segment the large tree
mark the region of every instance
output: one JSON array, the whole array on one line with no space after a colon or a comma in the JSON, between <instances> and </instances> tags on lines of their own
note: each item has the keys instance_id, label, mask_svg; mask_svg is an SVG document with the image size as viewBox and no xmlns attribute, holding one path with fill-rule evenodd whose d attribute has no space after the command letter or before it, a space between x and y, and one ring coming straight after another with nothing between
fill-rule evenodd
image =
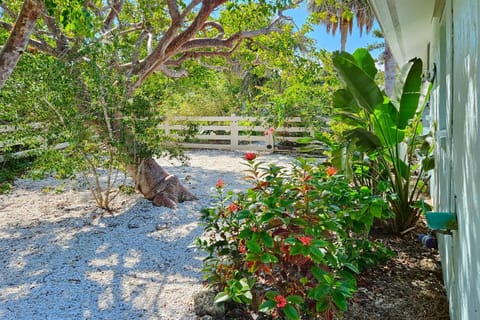
<instances>
[{"instance_id":1,"label":"large tree","mask_svg":"<svg viewBox=\"0 0 480 320\"><path fill-rule=\"evenodd\" d=\"M176 202L195 198L180 183L176 177L170 175L154 161L152 152L138 152L145 149L142 142L135 138L135 128L127 124L125 113L129 106L135 103L137 94L148 80L158 73L174 78L187 75L187 68L183 68L188 61L220 57L228 59L243 40L281 30L285 19L281 10L291 4L284 1L273 2L263 1L231 2L224 0L192 0L188 2L169 0L164 2L113 0L109 1L93 0L82 1L78 0L62 1L58 0L36 1L27 0L0 3L0 25L6 31L1 35L6 41L0 54L0 61L8 62L0 65L1 87L12 71L22 53L26 50L48 56L62 64L78 82L75 86L76 103L75 108L79 114L85 115L85 127L104 140L104 144L120 152L126 168L133 177L140 192L156 204L173 207ZM100 115L92 119L92 109L101 106L93 111ZM145 113L146 118L154 116Z\"/></svg>"}]
</instances>

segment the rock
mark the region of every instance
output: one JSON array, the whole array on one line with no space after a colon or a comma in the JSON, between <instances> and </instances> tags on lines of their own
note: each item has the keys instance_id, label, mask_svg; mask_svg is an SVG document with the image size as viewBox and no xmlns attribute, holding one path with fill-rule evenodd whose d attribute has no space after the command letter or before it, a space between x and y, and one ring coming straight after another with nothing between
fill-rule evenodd
<instances>
[{"instance_id":1,"label":"rock","mask_svg":"<svg viewBox=\"0 0 480 320\"><path fill-rule=\"evenodd\" d=\"M187 201L197 200L197 198L182 185L178 177L170 174L164 169L153 159L144 159L138 167L139 168L132 167L127 170L135 177L136 187L140 192L156 206L164 206L173 209L177 207L177 203Z\"/></svg>"},{"instance_id":2,"label":"rock","mask_svg":"<svg viewBox=\"0 0 480 320\"><path fill-rule=\"evenodd\" d=\"M204 289L194 295L194 307L196 315L202 317L201 319L223 319L225 314L225 308L223 304L218 304L214 303L214 299L217 293L211 289ZM209 316L212 318L205 318L202 316Z\"/></svg>"}]
</instances>

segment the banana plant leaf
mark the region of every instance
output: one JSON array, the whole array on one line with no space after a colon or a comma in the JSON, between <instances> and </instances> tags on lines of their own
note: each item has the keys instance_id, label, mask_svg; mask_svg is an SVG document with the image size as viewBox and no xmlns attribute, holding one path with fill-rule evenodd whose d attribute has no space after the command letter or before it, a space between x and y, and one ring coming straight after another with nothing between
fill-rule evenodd
<instances>
[{"instance_id":1,"label":"banana plant leaf","mask_svg":"<svg viewBox=\"0 0 480 320\"><path fill-rule=\"evenodd\" d=\"M332 58L333 64L341 80L346 86L357 103L357 105L361 107L369 113L373 113L376 107L384 102L384 97L374 80L367 71L363 70L362 67L363 63L358 64L358 63L353 56L345 52L341 52L339 53L335 53Z\"/></svg>"},{"instance_id":2,"label":"banana plant leaf","mask_svg":"<svg viewBox=\"0 0 480 320\"><path fill-rule=\"evenodd\" d=\"M396 124L399 129L404 129L414 117L418 110L422 91L422 62L419 58L414 58L405 65L402 68L398 77L395 85L393 103L398 105L398 117L396 120Z\"/></svg>"}]
</instances>

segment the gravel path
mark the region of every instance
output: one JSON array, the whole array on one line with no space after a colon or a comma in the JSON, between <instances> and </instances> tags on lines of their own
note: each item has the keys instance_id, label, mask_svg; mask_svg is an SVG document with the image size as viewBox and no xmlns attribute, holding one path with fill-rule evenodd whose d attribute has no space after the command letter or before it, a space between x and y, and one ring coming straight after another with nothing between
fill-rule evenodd
<instances>
[{"instance_id":1,"label":"gravel path","mask_svg":"<svg viewBox=\"0 0 480 320\"><path fill-rule=\"evenodd\" d=\"M212 189L218 179L223 179L228 189L243 190L248 186L243 180L242 153L214 151L196 151L187 153L191 158L189 167L182 167L178 162L163 160L158 161L170 172L177 175L200 200L181 204L176 210L155 207L137 194L128 196L124 195L118 201L119 210L112 214L100 214L89 192L76 181L59 181L51 178L38 181L22 179L16 181L14 190L9 195L0 195L0 319L117 319L195 319L193 311L193 294L202 288L200 272L203 254L194 248L193 241L203 233L199 221L199 209L212 203ZM265 161L285 165L292 159L288 156L275 154L259 157Z\"/></svg>"}]
</instances>

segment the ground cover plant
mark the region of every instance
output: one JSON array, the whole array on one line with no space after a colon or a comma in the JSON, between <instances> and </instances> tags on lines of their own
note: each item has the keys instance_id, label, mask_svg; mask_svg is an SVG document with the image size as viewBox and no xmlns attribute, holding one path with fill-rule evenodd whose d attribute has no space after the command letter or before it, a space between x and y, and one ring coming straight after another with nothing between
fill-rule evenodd
<instances>
[{"instance_id":1,"label":"ground cover plant","mask_svg":"<svg viewBox=\"0 0 480 320\"><path fill-rule=\"evenodd\" d=\"M312 159L297 159L289 169L256 161L255 154L250 153L245 156L247 178L253 186L242 194L228 191L222 180L218 181L215 189L219 200L212 206L203 210L202 218L209 237L198 240L198 246L208 252L203 271L206 281L220 292L215 299L219 303L230 301L246 305L253 312L262 312L274 318L297 319L332 318L334 314L341 314L347 308L347 300L356 290L355 274L389 257L391 253L380 244L368 240L368 233L375 219L382 219L389 215L387 203L380 197L374 195L368 187L352 187L343 175L338 175L335 167L327 167Z\"/></svg>"}]
</instances>

